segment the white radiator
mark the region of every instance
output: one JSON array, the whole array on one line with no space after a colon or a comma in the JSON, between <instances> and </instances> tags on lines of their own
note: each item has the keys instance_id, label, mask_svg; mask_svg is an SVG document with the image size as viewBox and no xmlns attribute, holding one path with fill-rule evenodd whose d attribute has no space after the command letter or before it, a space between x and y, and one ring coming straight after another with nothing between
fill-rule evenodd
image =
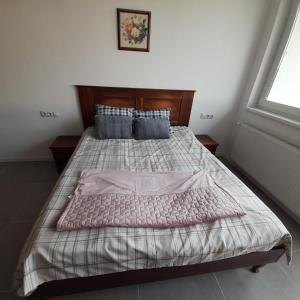
<instances>
[{"instance_id":1,"label":"white radiator","mask_svg":"<svg viewBox=\"0 0 300 300\"><path fill-rule=\"evenodd\" d=\"M284 142L251 126L246 124L242 124L239 129L235 143L231 155L232 160L242 169L254 179L265 189L277 199L283 206L287 208L298 221L300 220L300 151L299 149Z\"/></svg>"}]
</instances>

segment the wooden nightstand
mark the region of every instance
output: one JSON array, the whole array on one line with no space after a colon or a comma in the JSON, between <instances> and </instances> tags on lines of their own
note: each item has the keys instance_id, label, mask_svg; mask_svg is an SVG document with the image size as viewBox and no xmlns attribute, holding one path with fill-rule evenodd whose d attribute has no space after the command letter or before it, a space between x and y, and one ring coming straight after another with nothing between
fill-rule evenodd
<instances>
[{"instance_id":1,"label":"wooden nightstand","mask_svg":"<svg viewBox=\"0 0 300 300\"><path fill-rule=\"evenodd\" d=\"M49 148L52 152L58 172L61 173L66 165L69 159L74 151L77 144L80 138L80 136L58 136L54 141Z\"/></svg>"},{"instance_id":2,"label":"wooden nightstand","mask_svg":"<svg viewBox=\"0 0 300 300\"><path fill-rule=\"evenodd\" d=\"M218 143L211 138L207 135L195 135L198 140L213 154L215 154L217 147L218 147Z\"/></svg>"}]
</instances>

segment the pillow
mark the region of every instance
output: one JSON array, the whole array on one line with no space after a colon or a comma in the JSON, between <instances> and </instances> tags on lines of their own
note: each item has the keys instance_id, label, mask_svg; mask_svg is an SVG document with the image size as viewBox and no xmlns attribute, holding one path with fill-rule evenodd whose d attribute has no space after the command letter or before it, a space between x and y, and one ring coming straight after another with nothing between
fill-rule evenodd
<instances>
[{"instance_id":1,"label":"pillow","mask_svg":"<svg viewBox=\"0 0 300 300\"><path fill-rule=\"evenodd\" d=\"M166 119L143 118L142 118L135 118L134 121L135 138L138 140L157 139L167 139L170 137L169 126L169 121Z\"/></svg>"},{"instance_id":2,"label":"pillow","mask_svg":"<svg viewBox=\"0 0 300 300\"><path fill-rule=\"evenodd\" d=\"M128 139L132 138L132 118L127 116L108 116L96 115L95 118L95 128L97 136L100 139Z\"/></svg>"},{"instance_id":3,"label":"pillow","mask_svg":"<svg viewBox=\"0 0 300 300\"><path fill-rule=\"evenodd\" d=\"M96 115L113 116L124 116L133 117L133 114L134 108L115 107L108 106L99 104L96 104Z\"/></svg>"},{"instance_id":4,"label":"pillow","mask_svg":"<svg viewBox=\"0 0 300 300\"><path fill-rule=\"evenodd\" d=\"M169 119L170 119L170 115L171 109L167 108L166 109L154 110L148 111L134 110L134 117L137 118L145 118L162 119L166 119L168 120L169 132L172 133L173 133Z\"/></svg>"},{"instance_id":5,"label":"pillow","mask_svg":"<svg viewBox=\"0 0 300 300\"><path fill-rule=\"evenodd\" d=\"M147 118L164 119L170 119L170 113L171 109L161 109L159 110L144 111L138 110L134 110L134 117L137 118Z\"/></svg>"}]
</instances>

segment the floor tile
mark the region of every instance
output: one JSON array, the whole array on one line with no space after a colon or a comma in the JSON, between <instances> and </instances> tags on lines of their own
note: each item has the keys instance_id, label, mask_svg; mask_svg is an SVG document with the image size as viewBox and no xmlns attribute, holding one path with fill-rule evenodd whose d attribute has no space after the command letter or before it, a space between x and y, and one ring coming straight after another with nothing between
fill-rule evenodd
<instances>
[{"instance_id":1,"label":"floor tile","mask_svg":"<svg viewBox=\"0 0 300 300\"><path fill-rule=\"evenodd\" d=\"M49 161L45 162L39 162L40 172L40 176L38 180L39 182L50 181L55 183L57 180L59 176L59 173L58 173L54 162L52 161Z\"/></svg>"},{"instance_id":2,"label":"floor tile","mask_svg":"<svg viewBox=\"0 0 300 300\"><path fill-rule=\"evenodd\" d=\"M110 289L107 289L96 291L87 292L74 294L62 296L53 297L45 298L48 300L98 300L102 299L109 300L137 300L138 298L138 287L135 285L131 286L128 286Z\"/></svg>"},{"instance_id":3,"label":"floor tile","mask_svg":"<svg viewBox=\"0 0 300 300\"><path fill-rule=\"evenodd\" d=\"M8 167L8 163L0 163L0 175L5 172L6 168Z\"/></svg>"},{"instance_id":4,"label":"floor tile","mask_svg":"<svg viewBox=\"0 0 300 300\"><path fill-rule=\"evenodd\" d=\"M290 265L287 265L285 260L280 260L280 263L282 267L288 276L295 284L299 285L300 283L300 251L295 251L297 252L293 252L292 260ZM300 286L299 287L300 289Z\"/></svg>"},{"instance_id":5,"label":"floor tile","mask_svg":"<svg viewBox=\"0 0 300 300\"><path fill-rule=\"evenodd\" d=\"M59 177L58 176L53 162L14 162L9 165L0 175L1 182L9 183L32 182L40 182L47 181L51 180L52 181Z\"/></svg>"},{"instance_id":6,"label":"floor tile","mask_svg":"<svg viewBox=\"0 0 300 300\"><path fill-rule=\"evenodd\" d=\"M7 229L1 233L0 237L1 243L3 240L3 247L0 247L0 260L8 260L13 262L17 262L22 249L25 242L33 226L33 223L27 222L21 222L19 223L14 223L8 224Z\"/></svg>"},{"instance_id":7,"label":"floor tile","mask_svg":"<svg viewBox=\"0 0 300 300\"><path fill-rule=\"evenodd\" d=\"M11 220L13 222L34 222L37 218L46 202L51 191L54 185L54 182L40 182L38 183L31 183L31 189L27 196L25 201L19 206L15 214Z\"/></svg>"},{"instance_id":8,"label":"floor tile","mask_svg":"<svg viewBox=\"0 0 300 300\"><path fill-rule=\"evenodd\" d=\"M169 280L143 284L139 286L139 295L141 300L153 299L174 300L182 300L186 299L193 300L207 299L212 300L224 300L223 296L213 275L214 274L206 274L202 275L192 276Z\"/></svg>"},{"instance_id":9,"label":"floor tile","mask_svg":"<svg viewBox=\"0 0 300 300\"><path fill-rule=\"evenodd\" d=\"M31 190L32 186L25 183L20 183L16 184L10 183L5 184L7 183L0 182L0 192L1 196L0 207L0 218L1 222L7 222L11 221L14 216L29 194Z\"/></svg>"},{"instance_id":10,"label":"floor tile","mask_svg":"<svg viewBox=\"0 0 300 300\"><path fill-rule=\"evenodd\" d=\"M279 264L274 263L266 266L260 270L260 273L253 273L246 269L238 269L216 273L216 276L225 295L226 299L235 300L241 300L239 299L248 300L260 299L267 300L294 300L299 299L300 289L286 275Z\"/></svg>"},{"instance_id":11,"label":"floor tile","mask_svg":"<svg viewBox=\"0 0 300 300\"><path fill-rule=\"evenodd\" d=\"M16 296L11 292L7 291L0 291L0 300L9 300L22 299Z\"/></svg>"},{"instance_id":12,"label":"floor tile","mask_svg":"<svg viewBox=\"0 0 300 300\"><path fill-rule=\"evenodd\" d=\"M1 234L7 230L7 226L10 224L8 222L4 222L0 221L0 237L1 235Z\"/></svg>"},{"instance_id":13,"label":"floor tile","mask_svg":"<svg viewBox=\"0 0 300 300\"><path fill-rule=\"evenodd\" d=\"M16 269L17 262L13 259L14 260L8 259L0 259L0 290L10 290L12 287L12 281L14 273Z\"/></svg>"},{"instance_id":14,"label":"floor tile","mask_svg":"<svg viewBox=\"0 0 300 300\"><path fill-rule=\"evenodd\" d=\"M38 178L40 176L39 175L36 169L36 164L33 162L14 162L9 165L1 175L1 182L10 183L27 182L31 182Z\"/></svg>"},{"instance_id":15,"label":"floor tile","mask_svg":"<svg viewBox=\"0 0 300 300\"><path fill-rule=\"evenodd\" d=\"M27 298L23 298L18 296L12 291L0 291L0 300L23 300ZM43 300L45 299L38 298L34 298L34 297L32 298L28 298L31 300Z\"/></svg>"}]
</instances>

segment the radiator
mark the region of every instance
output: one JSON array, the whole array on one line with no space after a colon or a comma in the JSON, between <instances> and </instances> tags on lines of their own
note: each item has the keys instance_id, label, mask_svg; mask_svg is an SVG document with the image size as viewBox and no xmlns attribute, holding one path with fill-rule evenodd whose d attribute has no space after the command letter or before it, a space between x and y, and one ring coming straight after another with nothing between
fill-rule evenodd
<instances>
[{"instance_id":1,"label":"radiator","mask_svg":"<svg viewBox=\"0 0 300 300\"><path fill-rule=\"evenodd\" d=\"M258 183L287 209L296 219L299 223L300 217L300 149L286 143L247 124L241 124L233 148L231 155L232 160L236 164Z\"/></svg>"}]
</instances>

